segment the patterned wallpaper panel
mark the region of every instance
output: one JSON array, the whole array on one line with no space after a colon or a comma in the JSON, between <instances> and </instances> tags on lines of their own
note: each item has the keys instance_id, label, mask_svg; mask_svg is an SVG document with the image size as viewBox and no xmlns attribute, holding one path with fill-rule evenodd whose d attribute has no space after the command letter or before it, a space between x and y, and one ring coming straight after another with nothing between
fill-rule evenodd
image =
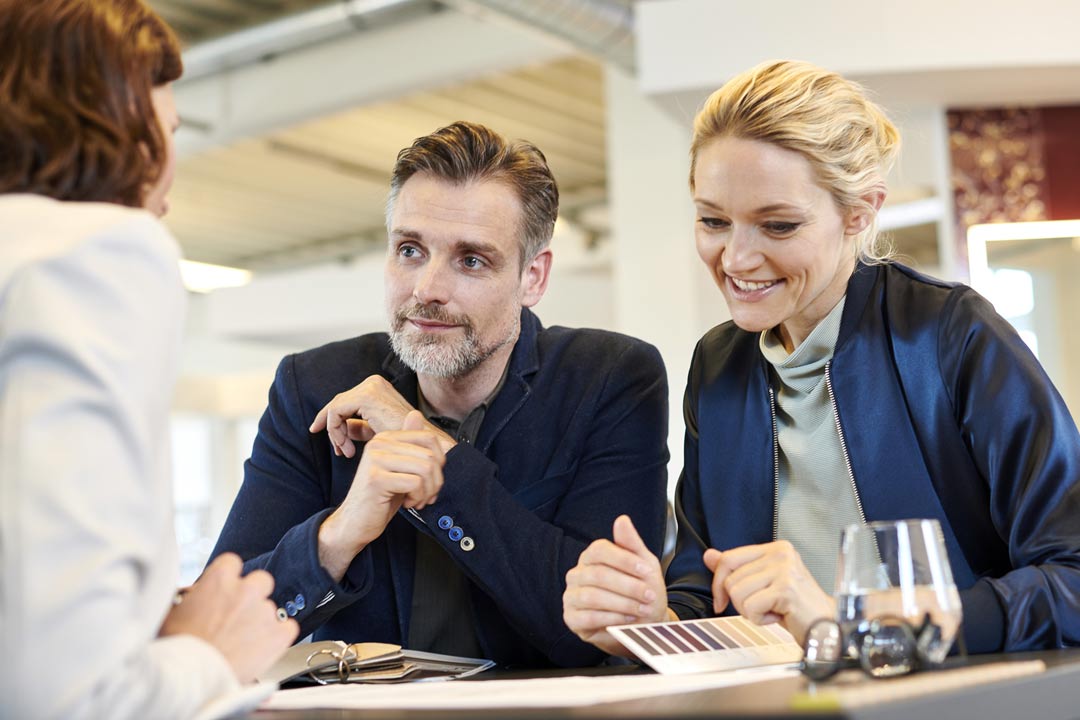
<instances>
[{"instance_id":1,"label":"patterned wallpaper panel","mask_svg":"<svg viewBox=\"0 0 1080 720\"><path fill-rule=\"evenodd\" d=\"M1075 219L1080 207L1080 107L1048 107L965 110L954 110L947 113L956 222L957 258L966 264L966 232L970 224Z\"/></svg>"}]
</instances>

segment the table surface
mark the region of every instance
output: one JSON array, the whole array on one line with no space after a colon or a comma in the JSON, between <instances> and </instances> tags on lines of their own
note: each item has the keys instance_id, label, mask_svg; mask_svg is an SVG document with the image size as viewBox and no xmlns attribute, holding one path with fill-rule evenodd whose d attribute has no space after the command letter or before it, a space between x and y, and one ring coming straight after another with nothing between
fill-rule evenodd
<instances>
[{"instance_id":1,"label":"table surface","mask_svg":"<svg viewBox=\"0 0 1080 720\"><path fill-rule=\"evenodd\" d=\"M685 718L771 717L862 718L877 720L910 720L917 718L977 719L1004 718L1080 720L1080 649L1002 655L983 655L951 660L950 665L974 665L992 662L1015 662L1038 659L1046 662L1046 672L897 700L890 700L846 710L826 707L802 711L793 710L792 700L814 690L804 677L786 677L752 684L594 705L563 708L508 708L459 710L338 710L260 711L248 716L253 720L293 720L297 718L385 720L398 720L423 718L533 720L537 718L623 718L635 720ZM486 673L474 680L602 674L641 672L634 666L574 670ZM889 680L874 680L859 674L855 687L873 683L887 691ZM828 689L828 683L818 683L817 689Z\"/></svg>"}]
</instances>

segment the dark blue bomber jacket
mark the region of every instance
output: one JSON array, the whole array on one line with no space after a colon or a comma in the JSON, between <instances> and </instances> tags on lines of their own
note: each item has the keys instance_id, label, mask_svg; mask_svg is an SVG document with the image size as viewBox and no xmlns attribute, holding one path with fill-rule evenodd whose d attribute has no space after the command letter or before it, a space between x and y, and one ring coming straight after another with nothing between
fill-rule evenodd
<instances>
[{"instance_id":1,"label":"dark blue bomber jacket","mask_svg":"<svg viewBox=\"0 0 1080 720\"><path fill-rule=\"evenodd\" d=\"M628 513L651 550L660 553L665 524L668 403L666 373L658 351L648 343L608 331L542 327L534 313L522 309L520 336L511 355L506 382L487 410L474 446L460 443L448 453L439 500L418 512L422 520L399 510L382 535L357 555L340 584L334 583L318 562L317 534L320 524L347 495L360 458L335 457L326 433L310 434L307 429L318 411L337 394L380 372L412 405L417 405L417 378L391 351L386 333L371 334L286 357L279 366L240 489L212 556L231 550L245 560L245 570L263 568L275 576L274 602L295 612L303 635L349 642L374 641L402 644L408 636L417 531L431 534L467 576L478 640L486 656L507 667L584 666L600 663L605 654L571 634L561 618L565 575L591 540L610 536L615 517ZM438 526L441 517L448 515L472 542L467 548Z\"/></svg>"},{"instance_id":2,"label":"dark blue bomber jacket","mask_svg":"<svg viewBox=\"0 0 1080 720\"><path fill-rule=\"evenodd\" d=\"M1034 356L1007 322L971 287L934 280L896 263L873 266L859 265L850 281L831 370L836 404L856 484L868 521L934 517L941 522L955 580L962 593L964 635L970 651L1011 651L1080 645L1080 435L1067 407ZM685 465L675 497L679 531L676 555L668 571L669 603L681 618L711 615L710 576L700 558L705 547L723 549L772 541L775 506L774 451L768 365L758 348L758 334L741 331L729 321L706 334L695 349L685 399Z\"/></svg>"}]
</instances>

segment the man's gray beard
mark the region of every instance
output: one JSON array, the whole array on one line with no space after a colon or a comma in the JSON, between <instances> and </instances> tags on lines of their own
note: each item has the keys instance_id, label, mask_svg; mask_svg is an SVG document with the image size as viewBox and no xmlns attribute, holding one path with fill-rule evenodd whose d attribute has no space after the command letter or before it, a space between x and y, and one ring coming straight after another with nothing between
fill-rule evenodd
<instances>
[{"instance_id":1,"label":"man's gray beard","mask_svg":"<svg viewBox=\"0 0 1080 720\"><path fill-rule=\"evenodd\" d=\"M418 374L444 378L456 378L466 375L492 356L495 352L515 338L516 328L512 329L506 338L486 347L481 345L472 326L468 325L463 326L464 337L459 341L449 341L444 338L420 335L410 337L403 331L404 323L395 322L390 332L391 347L405 365Z\"/></svg>"},{"instance_id":2,"label":"man's gray beard","mask_svg":"<svg viewBox=\"0 0 1080 720\"><path fill-rule=\"evenodd\" d=\"M465 376L493 355L496 351L516 339L519 329L516 322L505 338L487 347L481 345L470 319L464 315L458 316L450 314L439 306L415 304L409 307L400 308L390 316L390 339L392 348L405 365L418 374L444 378L456 378ZM438 336L421 334L410 336L403 330L411 316L461 326L463 336L459 342Z\"/></svg>"},{"instance_id":3,"label":"man's gray beard","mask_svg":"<svg viewBox=\"0 0 1080 720\"><path fill-rule=\"evenodd\" d=\"M400 329L391 330L390 337L393 350L405 364L416 373L445 378L459 377L468 373L489 357L498 347L482 348L478 342L472 328L464 328L465 335L460 341L448 342L442 338L427 336L419 336L409 337Z\"/></svg>"}]
</instances>

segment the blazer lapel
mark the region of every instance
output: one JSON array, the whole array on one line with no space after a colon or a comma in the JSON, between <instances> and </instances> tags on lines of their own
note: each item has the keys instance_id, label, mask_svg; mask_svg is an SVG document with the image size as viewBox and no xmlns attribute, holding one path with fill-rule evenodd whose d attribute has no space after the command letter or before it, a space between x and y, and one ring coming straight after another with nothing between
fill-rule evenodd
<instances>
[{"instance_id":1,"label":"blazer lapel","mask_svg":"<svg viewBox=\"0 0 1080 720\"><path fill-rule=\"evenodd\" d=\"M418 407L418 386L416 373L404 364L391 349L382 363L382 373L404 399L415 408Z\"/></svg>"},{"instance_id":2,"label":"blazer lapel","mask_svg":"<svg viewBox=\"0 0 1080 720\"><path fill-rule=\"evenodd\" d=\"M542 327L538 318L526 308L522 308L520 321L521 327L520 334L510 358L506 379L502 389L491 404L486 413L477 438L476 447L482 452L487 455L495 439L525 403L531 394L530 378L539 370L537 346L537 337Z\"/></svg>"}]
</instances>

